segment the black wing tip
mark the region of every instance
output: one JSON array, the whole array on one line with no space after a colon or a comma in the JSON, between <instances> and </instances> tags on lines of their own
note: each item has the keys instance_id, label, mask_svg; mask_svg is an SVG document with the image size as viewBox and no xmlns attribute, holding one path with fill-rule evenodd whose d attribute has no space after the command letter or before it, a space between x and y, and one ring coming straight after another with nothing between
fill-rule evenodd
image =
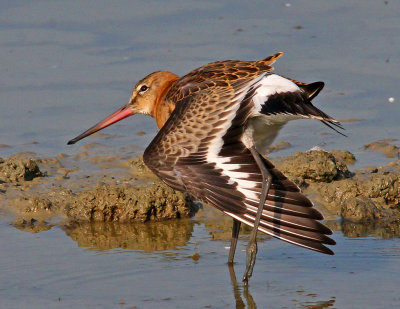
<instances>
[{"instance_id":1,"label":"black wing tip","mask_svg":"<svg viewBox=\"0 0 400 309\"><path fill-rule=\"evenodd\" d=\"M335 126L340 129L342 130L346 130L345 129L341 124L340 122L329 119L330 120L321 120L322 123L339 134L345 137L349 137L347 135L341 132L333 126Z\"/></svg>"},{"instance_id":2,"label":"black wing tip","mask_svg":"<svg viewBox=\"0 0 400 309\"><path fill-rule=\"evenodd\" d=\"M322 253L333 256L334 255L336 254L330 249L326 247L323 249L325 250L320 252Z\"/></svg>"},{"instance_id":3,"label":"black wing tip","mask_svg":"<svg viewBox=\"0 0 400 309\"><path fill-rule=\"evenodd\" d=\"M329 248L324 245L323 246L324 242L318 242L314 245L308 246L301 245L303 244L298 244L299 246L304 248L307 249L320 253L328 255L335 255L335 253Z\"/></svg>"},{"instance_id":4,"label":"black wing tip","mask_svg":"<svg viewBox=\"0 0 400 309\"><path fill-rule=\"evenodd\" d=\"M335 253L329 248L323 245L322 246L321 250L318 251L324 254L331 255L335 255ZM332 245L336 245L336 241L333 239L329 237L326 237L323 242L323 244Z\"/></svg>"},{"instance_id":5,"label":"black wing tip","mask_svg":"<svg viewBox=\"0 0 400 309\"><path fill-rule=\"evenodd\" d=\"M300 85L299 87L304 91L310 101L316 97L324 87L325 85L326 84L322 81L319 81L308 84Z\"/></svg>"},{"instance_id":6,"label":"black wing tip","mask_svg":"<svg viewBox=\"0 0 400 309\"><path fill-rule=\"evenodd\" d=\"M329 245L336 245L336 241L335 240L331 238L326 236L323 243Z\"/></svg>"},{"instance_id":7,"label":"black wing tip","mask_svg":"<svg viewBox=\"0 0 400 309\"><path fill-rule=\"evenodd\" d=\"M324 88L325 84L326 83L322 81L319 81L315 82L308 84L313 86L313 87L318 89L318 91L320 91Z\"/></svg>"},{"instance_id":8,"label":"black wing tip","mask_svg":"<svg viewBox=\"0 0 400 309\"><path fill-rule=\"evenodd\" d=\"M323 81L318 81L308 84L299 86L306 94L310 102L318 95L323 88L324 88L325 84ZM338 128L342 130L346 130L345 129L340 122L322 113L322 118L321 122L336 132L345 137L349 137L335 128Z\"/></svg>"}]
</instances>

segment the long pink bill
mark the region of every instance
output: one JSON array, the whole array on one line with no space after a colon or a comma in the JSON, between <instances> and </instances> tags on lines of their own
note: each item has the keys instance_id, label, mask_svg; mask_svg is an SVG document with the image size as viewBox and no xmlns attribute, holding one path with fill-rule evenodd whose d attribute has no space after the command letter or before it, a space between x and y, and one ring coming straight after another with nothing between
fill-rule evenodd
<instances>
[{"instance_id":1,"label":"long pink bill","mask_svg":"<svg viewBox=\"0 0 400 309\"><path fill-rule=\"evenodd\" d=\"M136 112L134 112L129 104L127 104L109 116L92 127L78 136L71 140L67 143L68 145L73 144L82 139L100 130L113 124L114 123L119 121L134 114Z\"/></svg>"}]
</instances>

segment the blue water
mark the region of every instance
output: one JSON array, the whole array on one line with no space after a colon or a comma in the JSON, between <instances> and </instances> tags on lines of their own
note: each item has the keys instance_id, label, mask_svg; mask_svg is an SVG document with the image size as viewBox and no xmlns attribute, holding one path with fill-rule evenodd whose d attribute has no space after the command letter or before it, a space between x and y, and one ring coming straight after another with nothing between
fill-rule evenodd
<instances>
[{"instance_id":1,"label":"blue water","mask_svg":"<svg viewBox=\"0 0 400 309\"><path fill-rule=\"evenodd\" d=\"M333 236L338 243L334 248L336 256L325 256L272 239L260 242L254 274L247 291L240 280L245 268L245 250L249 234L240 239L234 268L237 278L237 284L231 279L227 263L229 240L215 240L203 221L192 221L190 228L190 237L176 248L167 246L163 250L146 252L138 247L98 249L93 245L88 249L73 241L58 227L34 235L12 228L4 223L0 223L0 268L2 274L0 284L0 308L122 308L202 308L233 308L242 302L262 308L396 308L400 303L398 288L400 281L399 274L400 242L396 239L380 239L372 237L353 238L345 237L338 231ZM201 257L196 261L190 257L196 252ZM98 238L111 236L98 233ZM125 236L140 237L135 233Z\"/></svg>"},{"instance_id":2,"label":"blue water","mask_svg":"<svg viewBox=\"0 0 400 309\"><path fill-rule=\"evenodd\" d=\"M398 121L400 113L399 71L400 67L400 38L397 34L400 23L398 16L400 5L397 1L340 1L323 2L306 0L290 2L289 8L283 1L264 2L221 1L217 2L175 1L167 3L160 1L121 1L113 6L106 1L51 1L1 2L0 25L2 51L0 61L3 73L0 77L1 106L0 123L0 143L11 147L0 149L2 156L21 151L32 151L42 155L54 155L61 152L71 152L73 148L65 146L66 142L127 102L134 84L145 75L156 70L169 70L181 75L208 62L226 59L260 59L278 51L284 51L286 55L275 64L277 72L307 82L323 80L327 86L315 101L316 105L338 119L357 118L365 121L343 123L349 138L344 138L315 121L297 121L290 124L283 130L279 138L294 144L288 152L303 151L317 145L331 149L344 148L356 153L360 166L380 163L384 156L377 157L362 150L365 144L381 138L400 138ZM115 147L131 144L146 146L157 131L153 120L143 116L135 116L109 128L103 132L119 135L106 143ZM141 130L149 134L137 137L136 132ZM389 104L390 96L396 100Z\"/></svg>"},{"instance_id":3,"label":"blue water","mask_svg":"<svg viewBox=\"0 0 400 309\"><path fill-rule=\"evenodd\" d=\"M286 155L318 145L330 149L346 149L354 153L358 159L356 167L385 164L388 160L383 155L364 151L363 145L382 138L400 138L399 122L400 116L400 35L400 2L392 0L386 1L245 1L86 1L0 1L0 69L0 157L23 151L30 151L42 156L77 153L84 143L96 141L113 147L116 152L124 152L124 146L133 145L144 149L156 132L154 121L144 116L135 116L104 130L114 138L94 136L75 146L66 146L66 142L127 102L133 85L146 74L158 70L169 70L181 75L208 62L226 59L260 59L279 51L286 53L275 65L276 72L307 82L323 80L327 86L314 102L317 106L338 119L356 118L363 121L343 122L348 138L341 137L316 121L298 121L288 124L280 134L279 140L289 141L293 146L278 154ZM241 283L240 278L244 269L246 236L240 240L235 269L238 279L238 287L233 284L226 265L228 240L215 241L204 220L194 221L186 239L175 248L144 252L141 247L99 248L89 244L80 244L58 227L35 234L18 230L9 224L13 219L0 214L0 308L132 308L241 308L245 306L263 308L395 308L400 306L399 288L399 238L382 239L370 236L351 238L336 230L334 237L338 243L333 257L327 257L273 240L264 241L260 248L254 275L247 292ZM190 257L196 252L201 255L197 262Z\"/></svg>"}]
</instances>

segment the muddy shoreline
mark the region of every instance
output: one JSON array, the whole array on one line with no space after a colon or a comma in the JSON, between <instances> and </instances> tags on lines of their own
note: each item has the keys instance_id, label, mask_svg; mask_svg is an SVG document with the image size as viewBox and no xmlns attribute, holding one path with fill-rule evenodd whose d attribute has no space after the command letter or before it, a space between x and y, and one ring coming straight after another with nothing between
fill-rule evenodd
<instances>
[{"instance_id":1,"label":"muddy shoreline","mask_svg":"<svg viewBox=\"0 0 400 309\"><path fill-rule=\"evenodd\" d=\"M50 158L40 158L32 153L19 153L7 158L0 158L0 209L14 217L14 226L27 231L36 232L49 229L55 224L70 227L87 223L106 222L142 222L193 217L202 206L188 195L175 191L158 180L146 167L140 157L129 159L109 154L107 148L99 144L91 144L84 147L82 151L72 156L63 154ZM279 157L271 160L283 173L301 187L304 193L311 198L327 219L343 221L353 224L351 230L359 223L382 224L392 224L400 221L400 172L399 147L393 144L394 140L384 140L366 145L365 149L382 152L394 160L383 166L366 168L361 170L351 170L351 166L357 158L348 151L315 149L302 153L298 152L288 157ZM272 147L270 151L279 151L280 146L291 147L283 143ZM354 234L366 232L359 229Z\"/></svg>"}]
</instances>

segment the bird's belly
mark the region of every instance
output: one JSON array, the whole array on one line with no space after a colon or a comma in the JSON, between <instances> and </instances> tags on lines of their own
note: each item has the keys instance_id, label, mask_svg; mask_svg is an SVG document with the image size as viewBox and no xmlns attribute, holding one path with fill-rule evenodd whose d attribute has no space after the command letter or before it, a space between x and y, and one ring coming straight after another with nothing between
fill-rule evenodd
<instances>
[{"instance_id":1,"label":"bird's belly","mask_svg":"<svg viewBox=\"0 0 400 309\"><path fill-rule=\"evenodd\" d=\"M267 148L271 145L276 138L279 132L282 128L290 120L286 117L283 119L277 119L275 118L273 122L270 117L262 115L250 118L248 122L246 131L252 136L253 143L255 146L258 152L263 153L265 152ZM299 118L297 117L292 119ZM275 121L280 120L282 121Z\"/></svg>"}]
</instances>

